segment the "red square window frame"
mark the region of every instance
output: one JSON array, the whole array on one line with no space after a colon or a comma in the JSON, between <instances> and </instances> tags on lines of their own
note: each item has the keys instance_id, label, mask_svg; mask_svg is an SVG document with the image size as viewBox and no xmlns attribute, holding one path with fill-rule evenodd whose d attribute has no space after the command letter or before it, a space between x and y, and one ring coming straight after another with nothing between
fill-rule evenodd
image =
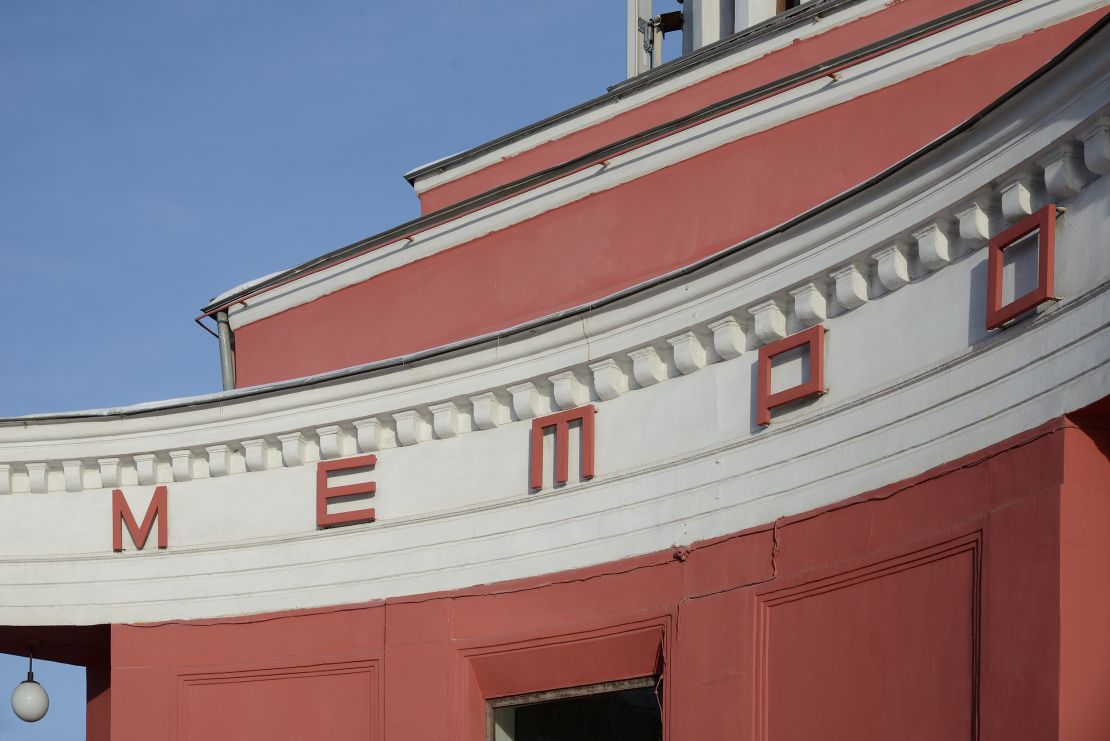
<instances>
[{"instance_id":1,"label":"red square window frame","mask_svg":"<svg viewBox=\"0 0 1110 741\"><path fill-rule=\"evenodd\" d=\"M761 347L758 356L757 407L756 422L761 426L770 425L772 418L772 410L785 404L815 395L823 394L826 390L824 384L824 336L827 330L822 324L815 326ZM806 382L771 394L771 385L772 361L776 356L808 344L809 377Z\"/></svg>"},{"instance_id":2,"label":"red square window frame","mask_svg":"<svg viewBox=\"0 0 1110 741\"><path fill-rule=\"evenodd\" d=\"M988 272L986 318L986 329L991 330L997 329L1037 306L1053 298L1056 205L1049 204L991 239L988 244ZM1002 306L1003 270L1003 253L1007 249L1034 232L1039 232L1038 249L1038 279L1036 288Z\"/></svg>"}]
</instances>

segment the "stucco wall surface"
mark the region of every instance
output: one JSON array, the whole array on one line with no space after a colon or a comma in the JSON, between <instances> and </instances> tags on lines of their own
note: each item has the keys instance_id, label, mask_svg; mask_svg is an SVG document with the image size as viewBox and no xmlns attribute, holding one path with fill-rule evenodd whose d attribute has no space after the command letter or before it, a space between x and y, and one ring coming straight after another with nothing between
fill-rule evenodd
<instances>
[{"instance_id":1,"label":"stucco wall surface","mask_svg":"<svg viewBox=\"0 0 1110 741\"><path fill-rule=\"evenodd\" d=\"M882 183L759 246L681 280L507 342L492 342L435 359L319 382L70 418L8 421L0 429L0 624L92 624L223 616L354 603L526 577L626 558L754 527L898 481L1090 404L1110 386L1110 250L1105 248L1110 162L1106 44L1093 44L962 136ZM986 330L986 241L1050 199L1065 209L1056 221L1055 297L1010 327ZM817 325L826 329L825 393L776 412L768 428L755 423L759 349L787 334ZM530 431L535 417L588 404L596 406L595 477L581 480L577 455L570 455L571 481L553 486L551 436L544 437L542 488L529 489ZM317 529L317 466L357 455L376 454L376 467L356 480L374 479L376 521L342 528ZM168 548L137 550L126 532L122 553L112 552L113 490L118 489L140 521L158 485L167 489Z\"/></svg>"},{"instance_id":2,"label":"stucco wall surface","mask_svg":"<svg viewBox=\"0 0 1110 741\"><path fill-rule=\"evenodd\" d=\"M1072 598L1070 564L1080 532L1092 543L1110 537L1106 519L1081 523L1068 510L1104 507L1110 475L1102 432L1061 418L904 482L752 530L634 559L539 578L333 609L209 621L112 627L112 740L316 737L335 739L485 739L486 699L660 673L666 738L801 739L947 739L1096 741L1108 727L1100 699L1110 686L1098 660L1108 658L1096 621L1108 617L1105 605L1089 621L1059 606ZM1110 561L1087 561L1082 576L1106 579ZM1083 667L1075 664L1068 642L1094 647ZM1086 684L1081 694L1068 696L1069 686Z\"/></svg>"},{"instance_id":3,"label":"stucco wall surface","mask_svg":"<svg viewBox=\"0 0 1110 741\"><path fill-rule=\"evenodd\" d=\"M511 327L598 299L683 267L763 233L842 194L916 152L983 109L1050 60L1099 19L1103 11L1072 3L1019 3L842 70L836 81L826 76L730 114L667 137L508 200L249 299L229 310L236 333L236 384L246 386L305 376L415 352Z\"/></svg>"}]
</instances>

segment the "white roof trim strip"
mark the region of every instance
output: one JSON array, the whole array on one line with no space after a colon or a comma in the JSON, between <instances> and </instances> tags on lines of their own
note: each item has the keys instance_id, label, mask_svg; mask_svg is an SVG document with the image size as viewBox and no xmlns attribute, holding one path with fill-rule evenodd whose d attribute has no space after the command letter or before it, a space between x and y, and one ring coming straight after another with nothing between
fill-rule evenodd
<instances>
[{"instance_id":1,"label":"white roof trim strip","mask_svg":"<svg viewBox=\"0 0 1110 741\"><path fill-rule=\"evenodd\" d=\"M754 61L764 56L884 9L893 3L889 0L869 0L860 4L841 9L811 24L768 39L764 42L737 50L734 54L695 68L687 72L575 117L498 148L472 160L456 165L441 173L430 173L416 179L412 185L418 194L481 170L500 161L598 124L710 78ZM450 157L443 157L413 170L420 170Z\"/></svg>"}]
</instances>

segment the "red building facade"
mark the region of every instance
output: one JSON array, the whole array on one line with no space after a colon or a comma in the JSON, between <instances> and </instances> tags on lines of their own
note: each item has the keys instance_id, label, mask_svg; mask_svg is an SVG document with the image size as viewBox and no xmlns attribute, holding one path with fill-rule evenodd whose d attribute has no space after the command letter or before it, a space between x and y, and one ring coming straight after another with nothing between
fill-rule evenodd
<instances>
[{"instance_id":1,"label":"red building facade","mask_svg":"<svg viewBox=\"0 0 1110 741\"><path fill-rule=\"evenodd\" d=\"M41 656L88 666L90 740L288 738L529 741L534 738L795 739L1104 739L1110 737L1110 598L1101 586L1110 576L1110 251L1105 240L1110 183L1110 58L1105 3L1074 0L820 0L775 14L757 2L685 2L689 52L563 114L408 174L422 202L421 218L220 297L204 309L222 335L227 392L180 402L5 422L0 428L1 649L18 654L32 640ZM34 516L57 524L48 540L5 525Z\"/></svg>"}]
</instances>

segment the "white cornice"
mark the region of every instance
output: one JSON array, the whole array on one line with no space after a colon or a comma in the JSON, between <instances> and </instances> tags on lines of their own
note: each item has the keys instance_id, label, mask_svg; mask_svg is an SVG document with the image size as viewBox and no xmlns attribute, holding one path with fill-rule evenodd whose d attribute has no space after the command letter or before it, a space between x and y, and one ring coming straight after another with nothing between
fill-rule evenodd
<instances>
[{"instance_id":1,"label":"white cornice","mask_svg":"<svg viewBox=\"0 0 1110 741\"><path fill-rule=\"evenodd\" d=\"M106 623L211 617L330 605L464 587L590 565L740 530L897 481L1030 428L1101 396L1110 380L1110 339L1105 318L1110 314L1110 293L1104 288L1022 329L1019 337L940 363L881 392L813 411L757 437L714 431L716 444L683 454L655 457L650 466L612 470L592 482L545 495L504 498L439 512L436 516L398 516L366 526L262 540L241 539L151 553L0 557L0 619L6 624ZM262 500L240 485L209 493L181 487L174 525L199 511L203 522L222 524L229 515ZM598 435L627 435L643 428L642 414L611 419ZM670 382L658 387L653 401L666 413L680 408L662 401ZM94 511L82 501L67 514L89 520ZM483 482L503 487L505 479L486 467ZM394 497L423 496L425 488L396 489Z\"/></svg>"}]
</instances>

